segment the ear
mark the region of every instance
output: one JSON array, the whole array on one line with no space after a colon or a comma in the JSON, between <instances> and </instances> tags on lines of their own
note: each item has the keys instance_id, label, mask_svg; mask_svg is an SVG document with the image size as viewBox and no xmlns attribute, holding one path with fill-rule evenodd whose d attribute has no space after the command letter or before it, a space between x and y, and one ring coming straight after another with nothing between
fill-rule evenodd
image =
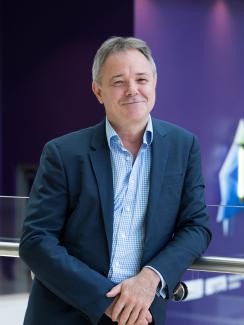
<instances>
[{"instance_id":1,"label":"ear","mask_svg":"<svg viewBox=\"0 0 244 325\"><path fill-rule=\"evenodd\" d=\"M92 84L92 90L95 95L97 98L100 104L104 104L103 103L101 92L101 89L99 85L96 81L93 81Z\"/></svg>"}]
</instances>

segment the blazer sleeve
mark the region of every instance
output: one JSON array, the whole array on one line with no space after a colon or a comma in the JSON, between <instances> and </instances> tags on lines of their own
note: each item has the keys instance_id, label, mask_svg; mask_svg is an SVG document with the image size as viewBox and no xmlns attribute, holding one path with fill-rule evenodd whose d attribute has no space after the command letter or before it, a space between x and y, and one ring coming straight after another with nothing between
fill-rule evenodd
<instances>
[{"instance_id":1,"label":"blazer sleeve","mask_svg":"<svg viewBox=\"0 0 244 325\"><path fill-rule=\"evenodd\" d=\"M31 192L27 210L27 215L24 222L23 233L20 242L19 254L22 259L34 273L36 278L53 293L68 304L79 310L86 315L93 324L96 324L106 309L111 303L111 299L106 298L105 294L115 285L104 276L92 269L80 260L70 254L67 250L60 242L60 236L65 223L68 203L67 186L67 181L61 157L57 148L56 144L52 141L45 146L40 160L40 164Z\"/></svg>"},{"instance_id":2,"label":"blazer sleeve","mask_svg":"<svg viewBox=\"0 0 244 325\"><path fill-rule=\"evenodd\" d=\"M208 223L208 215L205 202L204 193L204 185L201 170L201 163L200 150L197 140L193 135L192 143L188 159L182 192L180 207L176 225L172 238L161 251L158 252L147 264L159 271L166 283L168 293L167 297L171 297L174 289L188 267L191 266L194 261L202 255L207 248L211 239L211 234Z\"/></svg>"}]
</instances>

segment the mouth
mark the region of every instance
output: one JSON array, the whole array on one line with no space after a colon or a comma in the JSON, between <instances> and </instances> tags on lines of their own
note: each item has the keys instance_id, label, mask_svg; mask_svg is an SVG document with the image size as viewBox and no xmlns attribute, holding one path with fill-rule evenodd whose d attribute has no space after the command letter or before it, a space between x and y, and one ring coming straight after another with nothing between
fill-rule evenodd
<instances>
[{"instance_id":1,"label":"mouth","mask_svg":"<svg viewBox=\"0 0 244 325\"><path fill-rule=\"evenodd\" d=\"M137 101L132 101L120 103L123 105L128 105L140 103L144 103L146 101L142 100L135 100Z\"/></svg>"}]
</instances>

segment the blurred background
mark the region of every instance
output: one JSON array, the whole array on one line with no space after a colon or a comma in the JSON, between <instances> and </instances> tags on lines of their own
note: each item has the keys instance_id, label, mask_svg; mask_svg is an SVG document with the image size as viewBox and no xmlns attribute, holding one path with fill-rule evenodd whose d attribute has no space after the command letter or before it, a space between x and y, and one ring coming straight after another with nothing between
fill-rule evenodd
<instances>
[{"instance_id":1,"label":"blurred background","mask_svg":"<svg viewBox=\"0 0 244 325\"><path fill-rule=\"evenodd\" d=\"M152 116L166 120L186 128L197 135L201 145L203 170L206 187L206 196L214 238L206 254L231 257L244 257L244 212L243 208L244 168L243 152L244 140L244 0L164 0L82 1L74 0L32 1L2 0L0 10L1 27L0 96L0 196L0 239L18 242L25 211L26 202L44 144L51 139L66 133L95 124L104 117L104 110L98 103L91 90L91 66L96 51L103 41L111 36L134 36L144 39L151 48L158 70L157 100ZM179 304L169 303L168 324L190 324L194 325L217 324L244 324L244 275L213 274L189 271L184 278L192 289L188 301ZM0 324L22 324L27 294L31 285L29 270L17 259L0 256Z\"/></svg>"}]
</instances>

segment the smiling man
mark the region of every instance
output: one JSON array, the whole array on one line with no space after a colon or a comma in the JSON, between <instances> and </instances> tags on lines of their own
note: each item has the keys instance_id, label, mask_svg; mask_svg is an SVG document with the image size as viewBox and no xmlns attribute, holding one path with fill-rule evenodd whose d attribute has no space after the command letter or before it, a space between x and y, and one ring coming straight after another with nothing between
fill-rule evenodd
<instances>
[{"instance_id":1,"label":"smiling man","mask_svg":"<svg viewBox=\"0 0 244 325\"><path fill-rule=\"evenodd\" d=\"M144 41L134 38L113 37L104 42L97 52L94 60L92 89L99 102L104 105L106 117L100 124L52 140L45 146L30 197L20 245L20 255L35 275L25 319L25 325L108 324L131 325L164 324L166 304L185 271L207 248L211 236L208 226L208 219L204 197L204 188L201 172L200 154L196 137L187 131L169 123L151 118L150 113L155 103L155 94L157 78L156 67L149 48Z\"/></svg>"}]
</instances>

